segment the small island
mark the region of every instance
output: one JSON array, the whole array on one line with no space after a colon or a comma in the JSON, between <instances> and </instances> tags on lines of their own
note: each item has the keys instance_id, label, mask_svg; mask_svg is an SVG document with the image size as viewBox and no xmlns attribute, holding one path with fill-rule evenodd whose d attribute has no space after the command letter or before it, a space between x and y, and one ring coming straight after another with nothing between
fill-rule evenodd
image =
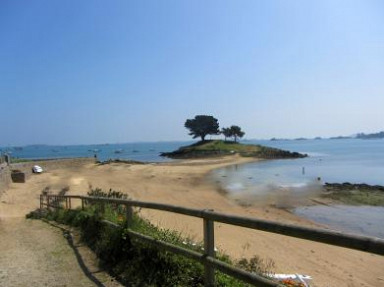
<instances>
[{"instance_id":1,"label":"small island","mask_svg":"<svg viewBox=\"0 0 384 287\"><path fill-rule=\"evenodd\" d=\"M159 155L174 159L187 159L213 157L237 154L244 157L255 157L265 159L277 159L300 158L307 157L307 155L296 152L292 152L264 146L260 145L242 144L238 142L238 138L244 137L244 133L239 126L233 125L220 131L219 128L218 120L211 116L199 115L192 119L188 119L185 123L185 127L190 130L190 134L195 138L200 137L201 141L188 146L181 147L177 150L170 152L164 152ZM206 135L217 135L219 134L224 135L225 140L205 140ZM234 140L227 140L229 138Z\"/></svg>"},{"instance_id":2,"label":"small island","mask_svg":"<svg viewBox=\"0 0 384 287\"><path fill-rule=\"evenodd\" d=\"M307 157L307 155L278 149L259 145L242 144L237 142L218 140L208 140L204 141L200 141L191 145L182 147L175 151L162 153L159 155L175 159L186 159L208 157L212 157L237 154L244 157L254 157L266 159L277 159L300 158Z\"/></svg>"}]
</instances>

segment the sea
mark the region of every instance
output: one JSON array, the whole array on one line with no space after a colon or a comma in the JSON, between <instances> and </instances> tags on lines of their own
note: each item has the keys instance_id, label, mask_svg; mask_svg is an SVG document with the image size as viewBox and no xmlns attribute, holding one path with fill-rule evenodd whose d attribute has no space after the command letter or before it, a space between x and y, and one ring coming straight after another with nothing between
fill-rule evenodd
<instances>
[{"instance_id":1,"label":"sea","mask_svg":"<svg viewBox=\"0 0 384 287\"><path fill-rule=\"evenodd\" d=\"M0 152L10 154L12 158L27 159L51 159L85 157L94 157L96 156L99 161L106 161L112 159L133 160L147 162L159 162L170 161L170 159L160 156L160 152L170 152L182 146L191 144L193 141L184 141L182 142L174 141L172 142L139 142L127 143L78 145L32 145L13 147L0 147Z\"/></svg>"},{"instance_id":2,"label":"sea","mask_svg":"<svg viewBox=\"0 0 384 287\"><path fill-rule=\"evenodd\" d=\"M216 171L219 176L225 176L228 180L228 186L232 185L234 190L262 185L271 184L282 186L286 186L299 187L319 180L323 182L334 183L341 183L345 182L356 183L364 183L372 185L384 185L384 139L367 140L359 139L342 139L337 140L325 139L323 140L251 141L247 143L263 144L268 146L303 153L309 156L305 158L295 159L273 160L264 161L237 166L232 166Z\"/></svg>"},{"instance_id":3,"label":"sea","mask_svg":"<svg viewBox=\"0 0 384 287\"><path fill-rule=\"evenodd\" d=\"M289 194L304 196L306 189L310 190L315 186L326 182L333 183L364 183L372 185L384 185L384 139L316 139L311 140L247 140L242 142L249 144L260 144L272 147L308 154L308 158L276 160L268 160L226 167L212 172L211 177L232 195L241 195L261 196L270 195L272 191L279 190ZM170 152L182 146L190 145L193 141L175 141L171 142L144 142L109 144L75 145L33 145L14 147L1 147L0 152L10 154L12 158L35 159L67 158L78 157L96 157L101 161L112 159L134 160L148 162L163 162L172 160L160 156L160 152ZM358 206L305 206L292 209L296 214L335 229L353 233L384 238L384 207Z\"/></svg>"}]
</instances>

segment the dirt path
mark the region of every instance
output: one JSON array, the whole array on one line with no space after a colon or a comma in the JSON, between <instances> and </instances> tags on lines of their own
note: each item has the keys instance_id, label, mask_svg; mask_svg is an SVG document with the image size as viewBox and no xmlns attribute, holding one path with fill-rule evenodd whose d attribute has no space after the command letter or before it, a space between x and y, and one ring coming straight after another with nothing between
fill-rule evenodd
<instances>
[{"instance_id":1,"label":"dirt path","mask_svg":"<svg viewBox=\"0 0 384 287\"><path fill-rule=\"evenodd\" d=\"M104 272L99 270L95 256L89 249L80 243L77 236L61 228L39 220L25 219L25 214L39 203L32 194L38 194L33 181L39 182L43 178L31 178L31 188L27 191L20 185L15 184L5 193L0 196L0 286L112 286L121 286Z\"/></svg>"}]
</instances>

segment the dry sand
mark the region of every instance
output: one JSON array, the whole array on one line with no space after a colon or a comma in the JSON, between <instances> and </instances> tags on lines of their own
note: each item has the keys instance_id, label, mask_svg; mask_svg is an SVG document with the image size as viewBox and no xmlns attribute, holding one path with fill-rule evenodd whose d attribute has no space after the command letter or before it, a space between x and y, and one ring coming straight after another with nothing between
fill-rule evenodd
<instances>
[{"instance_id":1,"label":"dry sand","mask_svg":"<svg viewBox=\"0 0 384 287\"><path fill-rule=\"evenodd\" d=\"M318 225L282 209L278 209L270 205L262 205L242 207L219 192L217 186L205 176L212 170L231 164L239 164L251 161L253 159L232 156L223 158L200 160L188 160L157 164L130 164L114 163L103 165L88 163L71 168L68 164L62 167L58 164L42 174L30 176L25 184L12 184L0 200L0 218L21 216L38 207L38 197L42 189L48 185L54 193L69 185L69 194L86 194L90 186L107 190L111 188L128 194L132 199L170 204L201 209L213 209L220 212L313 227ZM275 264L274 272L307 274L313 277L312 284L316 286L384 286L384 257L295 238L217 223L215 227L216 247L235 258L259 256L265 260L273 260ZM171 213L141 210L140 213L161 227L177 230L197 241L202 240L202 220Z\"/></svg>"}]
</instances>

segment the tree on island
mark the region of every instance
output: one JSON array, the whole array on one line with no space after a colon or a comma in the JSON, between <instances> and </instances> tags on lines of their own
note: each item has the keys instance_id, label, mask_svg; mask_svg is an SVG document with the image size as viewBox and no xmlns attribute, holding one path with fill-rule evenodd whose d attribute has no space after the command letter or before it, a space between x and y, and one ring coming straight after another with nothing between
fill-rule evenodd
<instances>
[{"instance_id":1,"label":"tree on island","mask_svg":"<svg viewBox=\"0 0 384 287\"><path fill-rule=\"evenodd\" d=\"M231 127L227 128L222 128L221 132L225 137L225 142L228 136L229 138L233 137L235 142L237 142L237 138L240 138L244 136L245 134L241 129L239 126L233 125Z\"/></svg>"},{"instance_id":2,"label":"tree on island","mask_svg":"<svg viewBox=\"0 0 384 287\"><path fill-rule=\"evenodd\" d=\"M245 135L245 131L244 133L239 126L234 125L230 127L232 134L232 135L234 138L235 142L237 142L237 138L241 138Z\"/></svg>"},{"instance_id":3,"label":"tree on island","mask_svg":"<svg viewBox=\"0 0 384 287\"><path fill-rule=\"evenodd\" d=\"M208 135L216 135L220 133L218 120L212 116L202 115L198 115L193 119L187 119L184 126L191 131L188 135L192 135L194 139L195 138L201 137L201 140L204 141L207 134Z\"/></svg>"},{"instance_id":4,"label":"tree on island","mask_svg":"<svg viewBox=\"0 0 384 287\"><path fill-rule=\"evenodd\" d=\"M222 134L224 135L225 139L226 142L228 137L229 138L232 137L232 133L230 128L222 128L221 133Z\"/></svg>"}]
</instances>

